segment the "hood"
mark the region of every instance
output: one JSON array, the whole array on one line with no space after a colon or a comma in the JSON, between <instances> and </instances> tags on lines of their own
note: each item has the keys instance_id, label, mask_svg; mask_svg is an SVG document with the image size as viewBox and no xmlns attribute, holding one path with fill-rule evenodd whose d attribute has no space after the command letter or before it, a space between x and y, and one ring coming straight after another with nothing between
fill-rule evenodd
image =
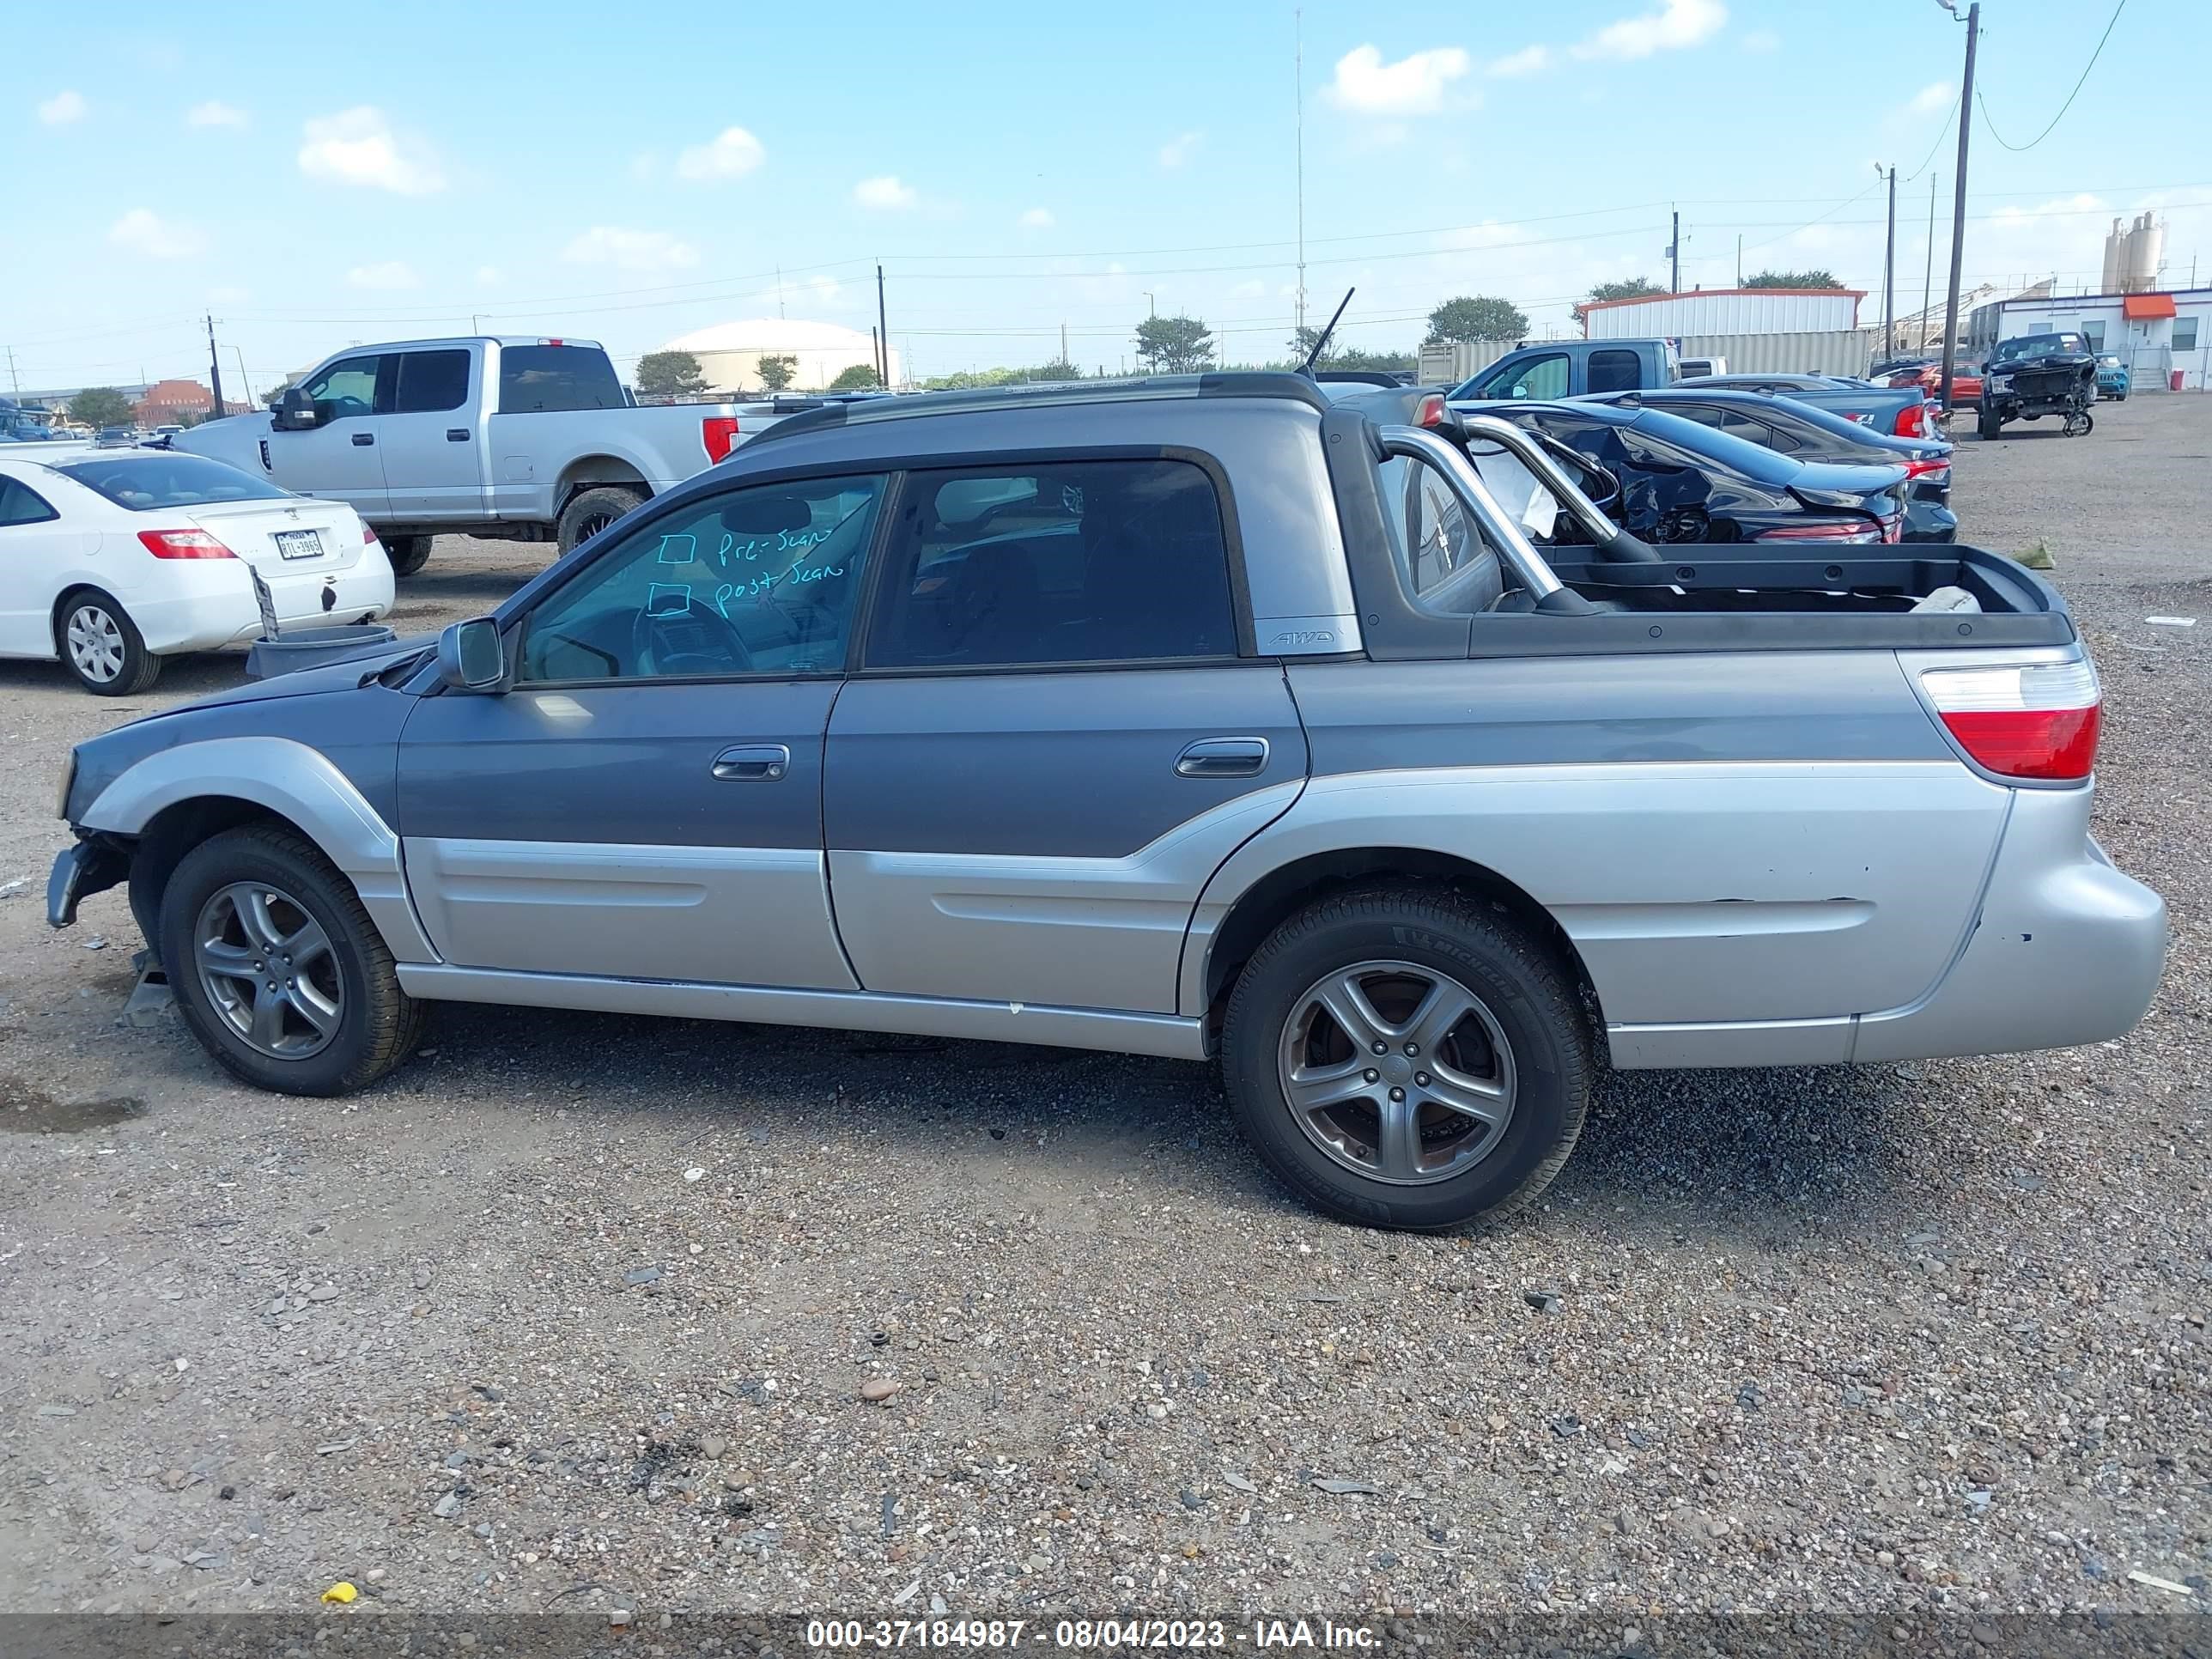
<instances>
[{"instance_id":1,"label":"hood","mask_svg":"<svg viewBox=\"0 0 2212 1659\"><path fill-rule=\"evenodd\" d=\"M204 710L353 689L404 659L434 649L438 635L427 633L368 647L358 656L257 680L249 680L128 724L140 725Z\"/></svg>"}]
</instances>

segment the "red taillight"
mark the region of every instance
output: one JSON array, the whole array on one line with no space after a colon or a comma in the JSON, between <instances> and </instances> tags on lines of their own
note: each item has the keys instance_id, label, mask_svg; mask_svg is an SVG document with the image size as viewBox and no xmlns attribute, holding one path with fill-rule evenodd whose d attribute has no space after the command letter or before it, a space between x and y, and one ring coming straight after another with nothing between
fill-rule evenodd
<instances>
[{"instance_id":1,"label":"red taillight","mask_svg":"<svg viewBox=\"0 0 2212 1659\"><path fill-rule=\"evenodd\" d=\"M1897 415L1893 428L1894 435L1914 438L1930 435L1927 422L1927 403L1923 401L1902 407Z\"/></svg>"},{"instance_id":2,"label":"red taillight","mask_svg":"<svg viewBox=\"0 0 2212 1659\"><path fill-rule=\"evenodd\" d=\"M1442 424L1446 417L1447 406L1445 398L1441 394L1426 394L1419 404L1417 424L1424 428L1432 428Z\"/></svg>"},{"instance_id":3,"label":"red taillight","mask_svg":"<svg viewBox=\"0 0 2212 1659\"><path fill-rule=\"evenodd\" d=\"M1827 543L1875 544L1886 539L1881 522L1861 519L1850 520L1814 520L1773 526L1762 531L1753 538L1759 541L1807 541Z\"/></svg>"},{"instance_id":4,"label":"red taillight","mask_svg":"<svg viewBox=\"0 0 2212 1659\"><path fill-rule=\"evenodd\" d=\"M379 542L377 533L373 527L365 524L363 527L364 532L363 545L374 544Z\"/></svg>"},{"instance_id":5,"label":"red taillight","mask_svg":"<svg viewBox=\"0 0 2212 1659\"><path fill-rule=\"evenodd\" d=\"M734 447L739 430L739 421L735 417L715 416L703 418L702 422L702 442L710 463L718 463L727 456Z\"/></svg>"},{"instance_id":6,"label":"red taillight","mask_svg":"<svg viewBox=\"0 0 2212 1659\"><path fill-rule=\"evenodd\" d=\"M1925 477L1938 474L1948 474L1951 465L1948 458L1917 458L1907 460L1905 465L1908 478Z\"/></svg>"},{"instance_id":7,"label":"red taillight","mask_svg":"<svg viewBox=\"0 0 2212 1659\"><path fill-rule=\"evenodd\" d=\"M210 533L201 529L171 531L141 531L137 538L156 558L172 560L232 559L237 556Z\"/></svg>"},{"instance_id":8,"label":"red taillight","mask_svg":"<svg viewBox=\"0 0 2212 1659\"><path fill-rule=\"evenodd\" d=\"M2087 777L2092 771L2100 726L2100 691L2094 668L2085 659L2063 663L1925 671L1920 677L1923 689L1948 731L1973 760L1999 775L2045 781L2073 781Z\"/></svg>"}]
</instances>

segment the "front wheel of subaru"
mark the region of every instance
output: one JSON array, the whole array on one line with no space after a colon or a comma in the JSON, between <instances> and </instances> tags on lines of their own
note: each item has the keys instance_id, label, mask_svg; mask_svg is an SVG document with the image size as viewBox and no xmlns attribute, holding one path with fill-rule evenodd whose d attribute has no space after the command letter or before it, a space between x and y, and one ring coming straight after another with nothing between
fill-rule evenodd
<instances>
[{"instance_id":1,"label":"front wheel of subaru","mask_svg":"<svg viewBox=\"0 0 2212 1659\"><path fill-rule=\"evenodd\" d=\"M348 879L310 842L285 827L254 824L216 836L187 854L171 876L161 899L160 951L182 1018L213 1058L239 1079L271 1091L306 1096L343 1095L371 1085L404 1060L419 1037L424 1009L399 988L392 956Z\"/></svg>"}]
</instances>

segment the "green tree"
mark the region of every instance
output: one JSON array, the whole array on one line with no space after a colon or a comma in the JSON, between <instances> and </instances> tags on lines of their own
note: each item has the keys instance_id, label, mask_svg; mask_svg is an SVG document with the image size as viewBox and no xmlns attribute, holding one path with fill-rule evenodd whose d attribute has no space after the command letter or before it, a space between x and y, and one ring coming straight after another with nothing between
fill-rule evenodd
<instances>
[{"instance_id":1,"label":"green tree","mask_svg":"<svg viewBox=\"0 0 2212 1659\"><path fill-rule=\"evenodd\" d=\"M70 412L74 418L95 428L133 424L133 406L120 392L112 387L94 387L80 392L70 404Z\"/></svg>"},{"instance_id":2,"label":"green tree","mask_svg":"<svg viewBox=\"0 0 2212 1659\"><path fill-rule=\"evenodd\" d=\"M672 398L695 395L706 390L706 381L699 360L689 351L665 350L647 353L640 359L636 369L636 389L641 396Z\"/></svg>"},{"instance_id":3,"label":"green tree","mask_svg":"<svg viewBox=\"0 0 2212 1659\"><path fill-rule=\"evenodd\" d=\"M1039 382L1054 382L1084 379L1084 372L1079 365L1064 358L1055 358L1025 372L1025 379Z\"/></svg>"},{"instance_id":4,"label":"green tree","mask_svg":"<svg viewBox=\"0 0 2212 1659\"><path fill-rule=\"evenodd\" d=\"M1139 360L1155 372L1188 373L1212 367L1214 346L1210 330L1199 319L1186 316L1149 317L1137 325L1134 341Z\"/></svg>"},{"instance_id":5,"label":"green tree","mask_svg":"<svg viewBox=\"0 0 2212 1659\"><path fill-rule=\"evenodd\" d=\"M1526 315L1505 300L1491 296L1460 296L1448 301L1431 313L1425 345L1474 342L1515 341L1525 337L1529 325Z\"/></svg>"},{"instance_id":6,"label":"green tree","mask_svg":"<svg viewBox=\"0 0 2212 1659\"><path fill-rule=\"evenodd\" d=\"M1643 276L1628 279L1601 283L1593 287L1588 296L1591 301L1605 301L1659 295L1668 291Z\"/></svg>"},{"instance_id":7,"label":"green tree","mask_svg":"<svg viewBox=\"0 0 2212 1659\"><path fill-rule=\"evenodd\" d=\"M1312 352L1316 343L1321 337L1321 330L1311 326L1296 328L1289 343L1291 353L1290 364L1294 368L1304 362ZM1316 369L1338 367L1340 363L1340 350L1334 346L1323 349L1313 361Z\"/></svg>"},{"instance_id":8,"label":"green tree","mask_svg":"<svg viewBox=\"0 0 2212 1659\"><path fill-rule=\"evenodd\" d=\"M869 364L854 364L841 371L830 385L829 390L839 392L874 389L879 386L880 382L875 368Z\"/></svg>"},{"instance_id":9,"label":"green tree","mask_svg":"<svg viewBox=\"0 0 2212 1659\"><path fill-rule=\"evenodd\" d=\"M758 374L763 387L769 392L781 392L791 386L797 367L796 356L789 355L763 356L758 363Z\"/></svg>"},{"instance_id":10,"label":"green tree","mask_svg":"<svg viewBox=\"0 0 2212 1659\"><path fill-rule=\"evenodd\" d=\"M1748 289L1839 289L1844 286L1831 272L1823 268L1801 271L1785 270L1763 270L1746 279L1742 286Z\"/></svg>"},{"instance_id":11,"label":"green tree","mask_svg":"<svg viewBox=\"0 0 2212 1659\"><path fill-rule=\"evenodd\" d=\"M1418 355L1413 351L1381 351L1356 348L1347 348L1334 356L1333 367L1349 370L1391 371L1411 369L1418 367Z\"/></svg>"}]
</instances>

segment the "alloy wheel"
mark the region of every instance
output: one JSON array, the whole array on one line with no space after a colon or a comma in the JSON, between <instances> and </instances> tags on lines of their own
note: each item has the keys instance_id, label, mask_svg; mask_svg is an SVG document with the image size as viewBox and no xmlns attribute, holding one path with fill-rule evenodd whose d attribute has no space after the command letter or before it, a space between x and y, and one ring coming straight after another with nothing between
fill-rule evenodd
<instances>
[{"instance_id":1,"label":"alloy wheel","mask_svg":"<svg viewBox=\"0 0 2212 1659\"><path fill-rule=\"evenodd\" d=\"M259 1054L279 1060L301 1060L319 1052L337 1036L343 1012L344 984L331 942L325 928L293 896L265 883L236 883L219 889L203 904L192 937L193 967L204 996L236 1036Z\"/></svg>"},{"instance_id":2,"label":"alloy wheel","mask_svg":"<svg viewBox=\"0 0 2212 1659\"><path fill-rule=\"evenodd\" d=\"M1401 960L1370 960L1325 975L1295 1000L1282 1029L1278 1056L1279 1080L1290 1112L1310 1140L1333 1161L1367 1178L1404 1185L1428 1184L1457 1176L1495 1151L1513 1114L1517 1079L1511 1046L1498 1020L1481 1000L1455 977Z\"/></svg>"}]
</instances>

